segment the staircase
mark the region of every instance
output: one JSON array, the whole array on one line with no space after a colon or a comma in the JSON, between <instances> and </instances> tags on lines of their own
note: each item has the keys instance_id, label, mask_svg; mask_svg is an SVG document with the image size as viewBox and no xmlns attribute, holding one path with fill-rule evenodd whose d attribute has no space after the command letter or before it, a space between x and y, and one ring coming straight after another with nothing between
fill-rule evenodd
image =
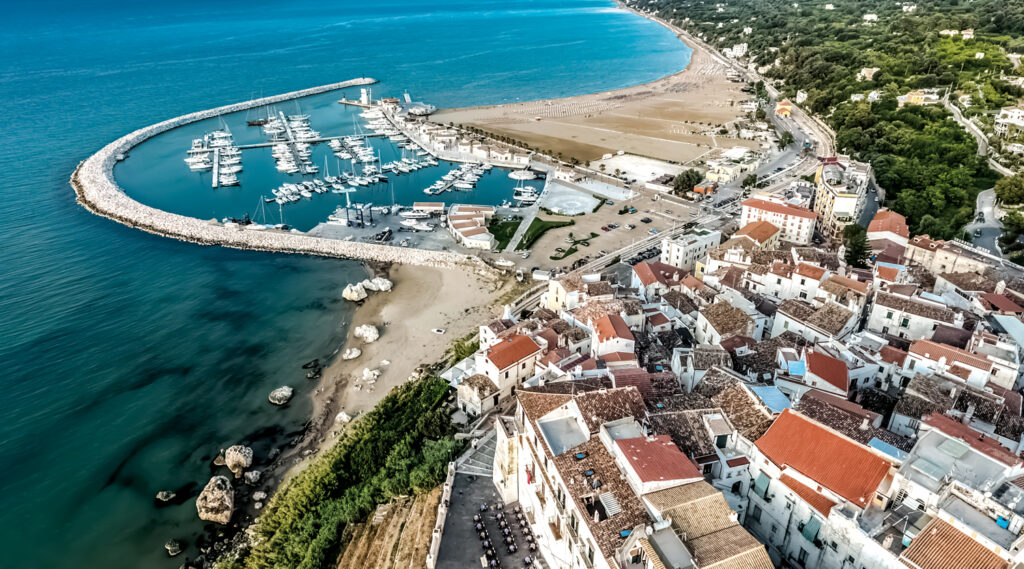
<instances>
[{"instance_id":1,"label":"staircase","mask_svg":"<svg viewBox=\"0 0 1024 569\"><path fill-rule=\"evenodd\" d=\"M465 455L458 463L456 467L456 472L480 477L491 478L493 469L493 461L496 447L495 430L490 430L484 437L478 440L476 448Z\"/></svg>"}]
</instances>

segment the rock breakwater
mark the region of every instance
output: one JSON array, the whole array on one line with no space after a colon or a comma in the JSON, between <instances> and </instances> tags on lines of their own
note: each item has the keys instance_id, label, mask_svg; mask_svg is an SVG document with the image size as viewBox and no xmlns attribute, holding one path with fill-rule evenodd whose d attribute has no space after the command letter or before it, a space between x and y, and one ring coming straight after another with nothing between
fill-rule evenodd
<instances>
[{"instance_id":1,"label":"rock breakwater","mask_svg":"<svg viewBox=\"0 0 1024 569\"><path fill-rule=\"evenodd\" d=\"M112 172L119 156L128 154L134 146L165 131L208 118L344 88L375 83L374 79L359 78L351 80L238 103L176 117L135 131L112 142L81 163L72 174L71 181L79 202L90 211L128 226L164 236L202 245L219 245L232 248L313 255L357 260L445 267L463 266L486 267L477 257L457 253L404 248L385 245L336 240L277 230L258 230L236 225L228 226L214 220L205 220L171 213L139 203L127 195L116 183Z\"/></svg>"}]
</instances>

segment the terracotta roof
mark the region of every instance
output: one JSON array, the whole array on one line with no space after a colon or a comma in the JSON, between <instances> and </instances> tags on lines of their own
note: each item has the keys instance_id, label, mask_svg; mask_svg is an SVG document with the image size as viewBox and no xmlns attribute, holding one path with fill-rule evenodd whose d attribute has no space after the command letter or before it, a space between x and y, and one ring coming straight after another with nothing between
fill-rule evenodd
<instances>
[{"instance_id":1,"label":"terracotta roof","mask_svg":"<svg viewBox=\"0 0 1024 569\"><path fill-rule=\"evenodd\" d=\"M890 282L895 282L899 274L899 270L893 267L881 266L876 266L876 273L878 277L882 280Z\"/></svg>"},{"instance_id":2,"label":"terracotta roof","mask_svg":"<svg viewBox=\"0 0 1024 569\"><path fill-rule=\"evenodd\" d=\"M874 301L877 305L895 309L904 312L937 321L952 323L954 320L954 313L950 310L941 306L937 306L880 291L875 294Z\"/></svg>"},{"instance_id":3,"label":"terracotta roof","mask_svg":"<svg viewBox=\"0 0 1024 569\"><path fill-rule=\"evenodd\" d=\"M826 271L823 268L805 263L799 263L796 268L795 273L802 276L810 278L814 280L820 280L824 275Z\"/></svg>"},{"instance_id":4,"label":"terracotta roof","mask_svg":"<svg viewBox=\"0 0 1024 569\"><path fill-rule=\"evenodd\" d=\"M910 545L901 555L900 562L913 569L1004 569L1009 565L1003 558L943 520L936 517L913 540Z\"/></svg>"},{"instance_id":5,"label":"terracotta roof","mask_svg":"<svg viewBox=\"0 0 1024 569\"><path fill-rule=\"evenodd\" d=\"M794 299L786 299L779 306L779 312L784 314L804 324L825 332L833 336L840 333L853 316L853 312L834 302L830 301L820 308L816 309L807 303Z\"/></svg>"},{"instance_id":6,"label":"terracotta roof","mask_svg":"<svg viewBox=\"0 0 1024 569\"><path fill-rule=\"evenodd\" d=\"M652 482L693 479L702 479L702 474L695 464L681 452L669 436L665 435L624 439L617 439L615 442L622 454L635 471L642 482Z\"/></svg>"},{"instance_id":7,"label":"terracotta roof","mask_svg":"<svg viewBox=\"0 0 1024 569\"><path fill-rule=\"evenodd\" d=\"M640 421L646 414L646 407L639 392L634 386L584 392L576 395L575 400L581 414L591 433L596 433L602 423L627 417L633 417Z\"/></svg>"},{"instance_id":8,"label":"terracotta roof","mask_svg":"<svg viewBox=\"0 0 1024 569\"><path fill-rule=\"evenodd\" d=\"M945 358L946 364L952 366L955 362L964 366L986 371L991 370L993 364L988 360L961 349L927 340L916 340L911 344L909 352L932 361L937 361L941 358Z\"/></svg>"},{"instance_id":9,"label":"terracotta roof","mask_svg":"<svg viewBox=\"0 0 1024 569\"><path fill-rule=\"evenodd\" d=\"M994 292L997 283L991 279L983 275L967 272L962 273L943 273L938 276L949 282L958 288L965 291L975 291Z\"/></svg>"},{"instance_id":10,"label":"terracotta roof","mask_svg":"<svg viewBox=\"0 0 1024 569\"><path fill-rule=\"evenodd\" d=\"M803 484L794 478L784 474L780 478L780 482L795 492L800 498L806 502L817 511L827 518L831 509L837 504L832 500Z\"/></svg>"},{"instance_id":11,"label":"terracotta roof","mask_svg":"<svg viewBox=\"0 0 1024 569\"><path fill-rule=\"evenodd\" d=\"M756 540L746 529L739 525L735 525L726 529L688 541L689 546L693 553L694 562L702 569L774 569L774 566L763 544Z\"/></svg>"},{"instance_id":12,"label":"terracotta roof","mask_svg":"<svg viewBox=\"0 0 1024 569\"><path fill-rule=\"evenodd\" d=\"M482 374L475 374L464 379L460 385L460 387L463 385L476 391L480 399L484 398L493 393L497 392L498 388L490 378Z\"/></svg>"},{"instance_id":13,"label":"terracotta roof","mask_svg":"<svg viewBox=\"0 0 1024 569\"><path fill-rule=\"evenodd\" d=\"M841 295L831 290L831 287L841 287L863 295L867 294L869 287L869 283L837 275L833 275L826 280L822 287L834 294Z\"/></svg>"},{"instance_id":14,"label":"terracotta roof","mask_svg":"<svg viewBox=\"0 0 1024 569\"><path fill-rule=\"evenodd\" d=\"M752 323L750 317L741 309L726 302L717 302L700 312L712 327L723 337L738 334L744 334L748 332L748 328Z\"/></svg>"},{"instance_id":15,"label":"terracotta roof","mask_svg":"<svg viewBox=\"0 0 1024 569\"><path fill-rule=\"evenodd\" d=\"M599 341L604 342L617 338L632 341L634 337L628 326L625 322L622 317L617 314L609 314L597 320L594 325Z\"/></svg>"},{"instance_id":16,"label":"terracotta roof","mask_svg":"<svg viewBox=\"0 0 1024 569\"><path fill-rule=\"evenodd\" d=\"M889 345L885 345L880 350L879 354L881 359L885 362L898 365L902 367L908 354L904 351Z\"/></svg>"},{"instance_id":17,"label":"terracotta roof","mask_svg":"<svg viewBox=\"0 0 1024 569\"><path fill-rule=\"evenodd\" d=\"M809 350L806 354L807 365L808 371L823 379L835 387L844 392L849 391L849 385L848 368L844 362L827 354L812 350Z\"/></svg>"},{"instance_id":18,"label":"terracotta roof","mask_svg":"<svg viewBox=\"0 0 1024 569\"><path fill-rule=\"evenodd\" d=\"M633 271L636 275L639 281L645 286L649 286L659 282L659 280L652 267L646 261L642 261L633 266Z\"/></svg>"},{"instance_id":19,"label":"terracotta roof","mask_svg":"<svg viewBox=\"0 0 1024 569\"><path fill-rule=\"evenodd\" d=\"M781 230L777 226L767 221L761 220L752 222L747 224L734 234L736 236L745 236L749 237L758 243L764 244Z\"/></svg>"},{"instance_id":20,"label":"terracotta roof","mask_svg":"<svg viewBox=\"0 0 1024 569\"><path fill-rule=\"evenodd\" d=\"M520 334L516 334L503 341L496 344L487 349L487 357L495 366L499 370L503 370L539 352L541 349L530 337Z\"/></svg>"},{"instance_id":21,"label":"terracotta roof","mask_svg":"<svg viewBox=\"0 0 1024 569\"><path fill-rule=\"evenodd\" d=\"M647 317L648 322L653 326L660 326L670 323L669 319L662 312L657 312Z\"/></svg>"},{"instance_id":22,"label":"terracotta roof","mask_svg":"<svg viewBox=\"0 0 1024 569\"><path fill-rule=\"evenodd\" d=\"M767 458L780 467L790 467L860 507L865 509L872 501L875 493L888 473L891 465L865 447L822 426L806 417L787 409L775 421L765 434L755 444Z\"/></svg>"},{"instance_id":23,"label":"terracotta roof","mask_svg":"<svg viewBox=\"0 0 1024 569\"><path fill-rule=\"evenodd\" d=\"M997 440L980 433L961 423L937 412L924 417L924 423L939 430L949 436L961 440L966 443L972 448L994 459L1011 466L1020 463L1021 459L1008 449L1000 444Z\"/></svg>"},{"instance_id":24,"label":"terracotta roof","mask_svg":"<svg viewBox=\"0 0 1024 569\"><path fill-rule=\"evenodd\" d=\"M881 209L876 214L869 224L867 232L890 232L909 239L909 230L904 216L888 209Z\"/></svg>"},{"instance_id":25,"label":"terracotta roof","mask_svg":"<svg viewBox=\"0 0 1024 569\"><path fill-rule=\"evenodd\" d=\"M981 295L982 299L991 306L992 309L1002 312L1017 313L1024 313L1024 309L1016 303L1011 300L1007 297L1003 295L992 293L986 293Z\"/></svg>"},{"instance_id":26,"label":"terracotta roof","mask_svg":"<svg viewBox=\"0 0 1024 569\"><path fill-rule=\"evenodd\" d=\"M795 216L808 219L817 219L817 214L807 208L752 198L742 201L742 206L765 211L772 213L791 216Z\"/></svg>"},{"instance_id":27,"label":"terracotta roof","mask_svg":"<svg viewBox=\"0 0 1024 569\"><path fill-rule=\"evenodd\" d=\"M599 358L607 362L613 362L636 361L636 354L631 352L613 352L599 356Z\"/></svg>"},{"instance_id":28,"label":"terracotta roof","mask_svg":"<svg viewBox=\"0 0 1024 569\"><path fill-rule=\"evenodd\" d=\"M639 368L626 368L622 369L609 370L609 376L611 377L614 387L619 387L634 386L640 393L642 398L646 400L651 398L653 394L650 371Z\"/></svg>"}]
</instances>

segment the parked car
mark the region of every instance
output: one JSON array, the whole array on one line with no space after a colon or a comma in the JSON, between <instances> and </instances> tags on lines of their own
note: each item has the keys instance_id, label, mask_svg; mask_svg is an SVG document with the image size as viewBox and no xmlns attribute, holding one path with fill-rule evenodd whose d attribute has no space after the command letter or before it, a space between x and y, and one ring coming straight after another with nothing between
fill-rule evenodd
<instances>
[{"instance_id":1,"label":"parked car","mask_svg":"<svg viewBox=\"0 0 1024 569\"><path fill-rule=\"evenodd\" d=\"M603 226L602 225L601 230L607 232L611 230L612 229L608 226Z\"/></svg>"},{"instance_id":2,"label":"parked car","mask_svg":"<svg viewBox=\"0 0 1024 569\"><path fill-rule=\"evenodd\" d=\"M652 219L648 217L641 218L641 222L646 224L647 223L651 223L652 221Z\"/></svg>"},{"instance_id":3,"label":"parked car","mask_svg":"<svg viewBox=\"0 0 1024 569\"><path fill-rule=\"evenodd\" d=\"M660 231L659 230L655 228L651 228L649 231L650 234L653 235L660 233Z\"/></svg>"},{"instance_id":4,"label":"parked car","mask_svg":"<svg viewBox=\"0 0 1024 569\"><path fill-rule=\"evenodd\" d=\"M632 224L628 224L624 227L628 230L631 230L636 228L636 226Z\"/></svg>"},{"instance_id":5,"label":"parked car","mask_svg":"<svg viewBox=\"0 0 1024 569\"><path fill-rule=\"evenodd\" d=\"M607 226L611 229L615 229L619 227L620 226L616 223L612 223Z\"/></svg>"}]
</instances>

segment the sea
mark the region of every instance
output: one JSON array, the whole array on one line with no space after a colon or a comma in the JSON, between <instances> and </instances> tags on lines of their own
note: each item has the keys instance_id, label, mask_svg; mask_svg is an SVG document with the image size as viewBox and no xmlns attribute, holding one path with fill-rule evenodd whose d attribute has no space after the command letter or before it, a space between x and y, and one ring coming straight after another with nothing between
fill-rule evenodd
<instances>
[{"instance_id":1,"label":"sea","mask_svg":"<svg viewBox=\"0 0 1024 569\"><path fill-rule=\"evenodd\" d=\"M193 497L211 475L210 461L220 448L251 442L261 463L273 447L295 436L309 416L311 387L300 364L332 354L343 340L354 309L339 298L345 284L365 277L367 269L354 262L203 247L147 234L90 214L76 203L68 179L76 164L110 141L137 128L192 111L362 76L378 78L377 93L398 96L405 93L440 107L490 104L595 92L642 83L683 69L690 53L668 30L602 0L487 0L209 1L37 0L0 5L0 300L0 566L15 569L178 567L186 555L193 558L205 525L197 520ZM177 191L185 147L178 146L137 169L146 152L128 158L135 170L118 172L141 201L209 217L240 214L237 204L222 209L209 187ZM283 384L295 387L297 397L280 409L267 403L268 391ZM162 489L177 491L183 503L156 508L153 495ZM183 556L170 559L162 546L171 537L185 545ZM255 169L246 185L258 183Z\"/></svg>"}]
</instances>

